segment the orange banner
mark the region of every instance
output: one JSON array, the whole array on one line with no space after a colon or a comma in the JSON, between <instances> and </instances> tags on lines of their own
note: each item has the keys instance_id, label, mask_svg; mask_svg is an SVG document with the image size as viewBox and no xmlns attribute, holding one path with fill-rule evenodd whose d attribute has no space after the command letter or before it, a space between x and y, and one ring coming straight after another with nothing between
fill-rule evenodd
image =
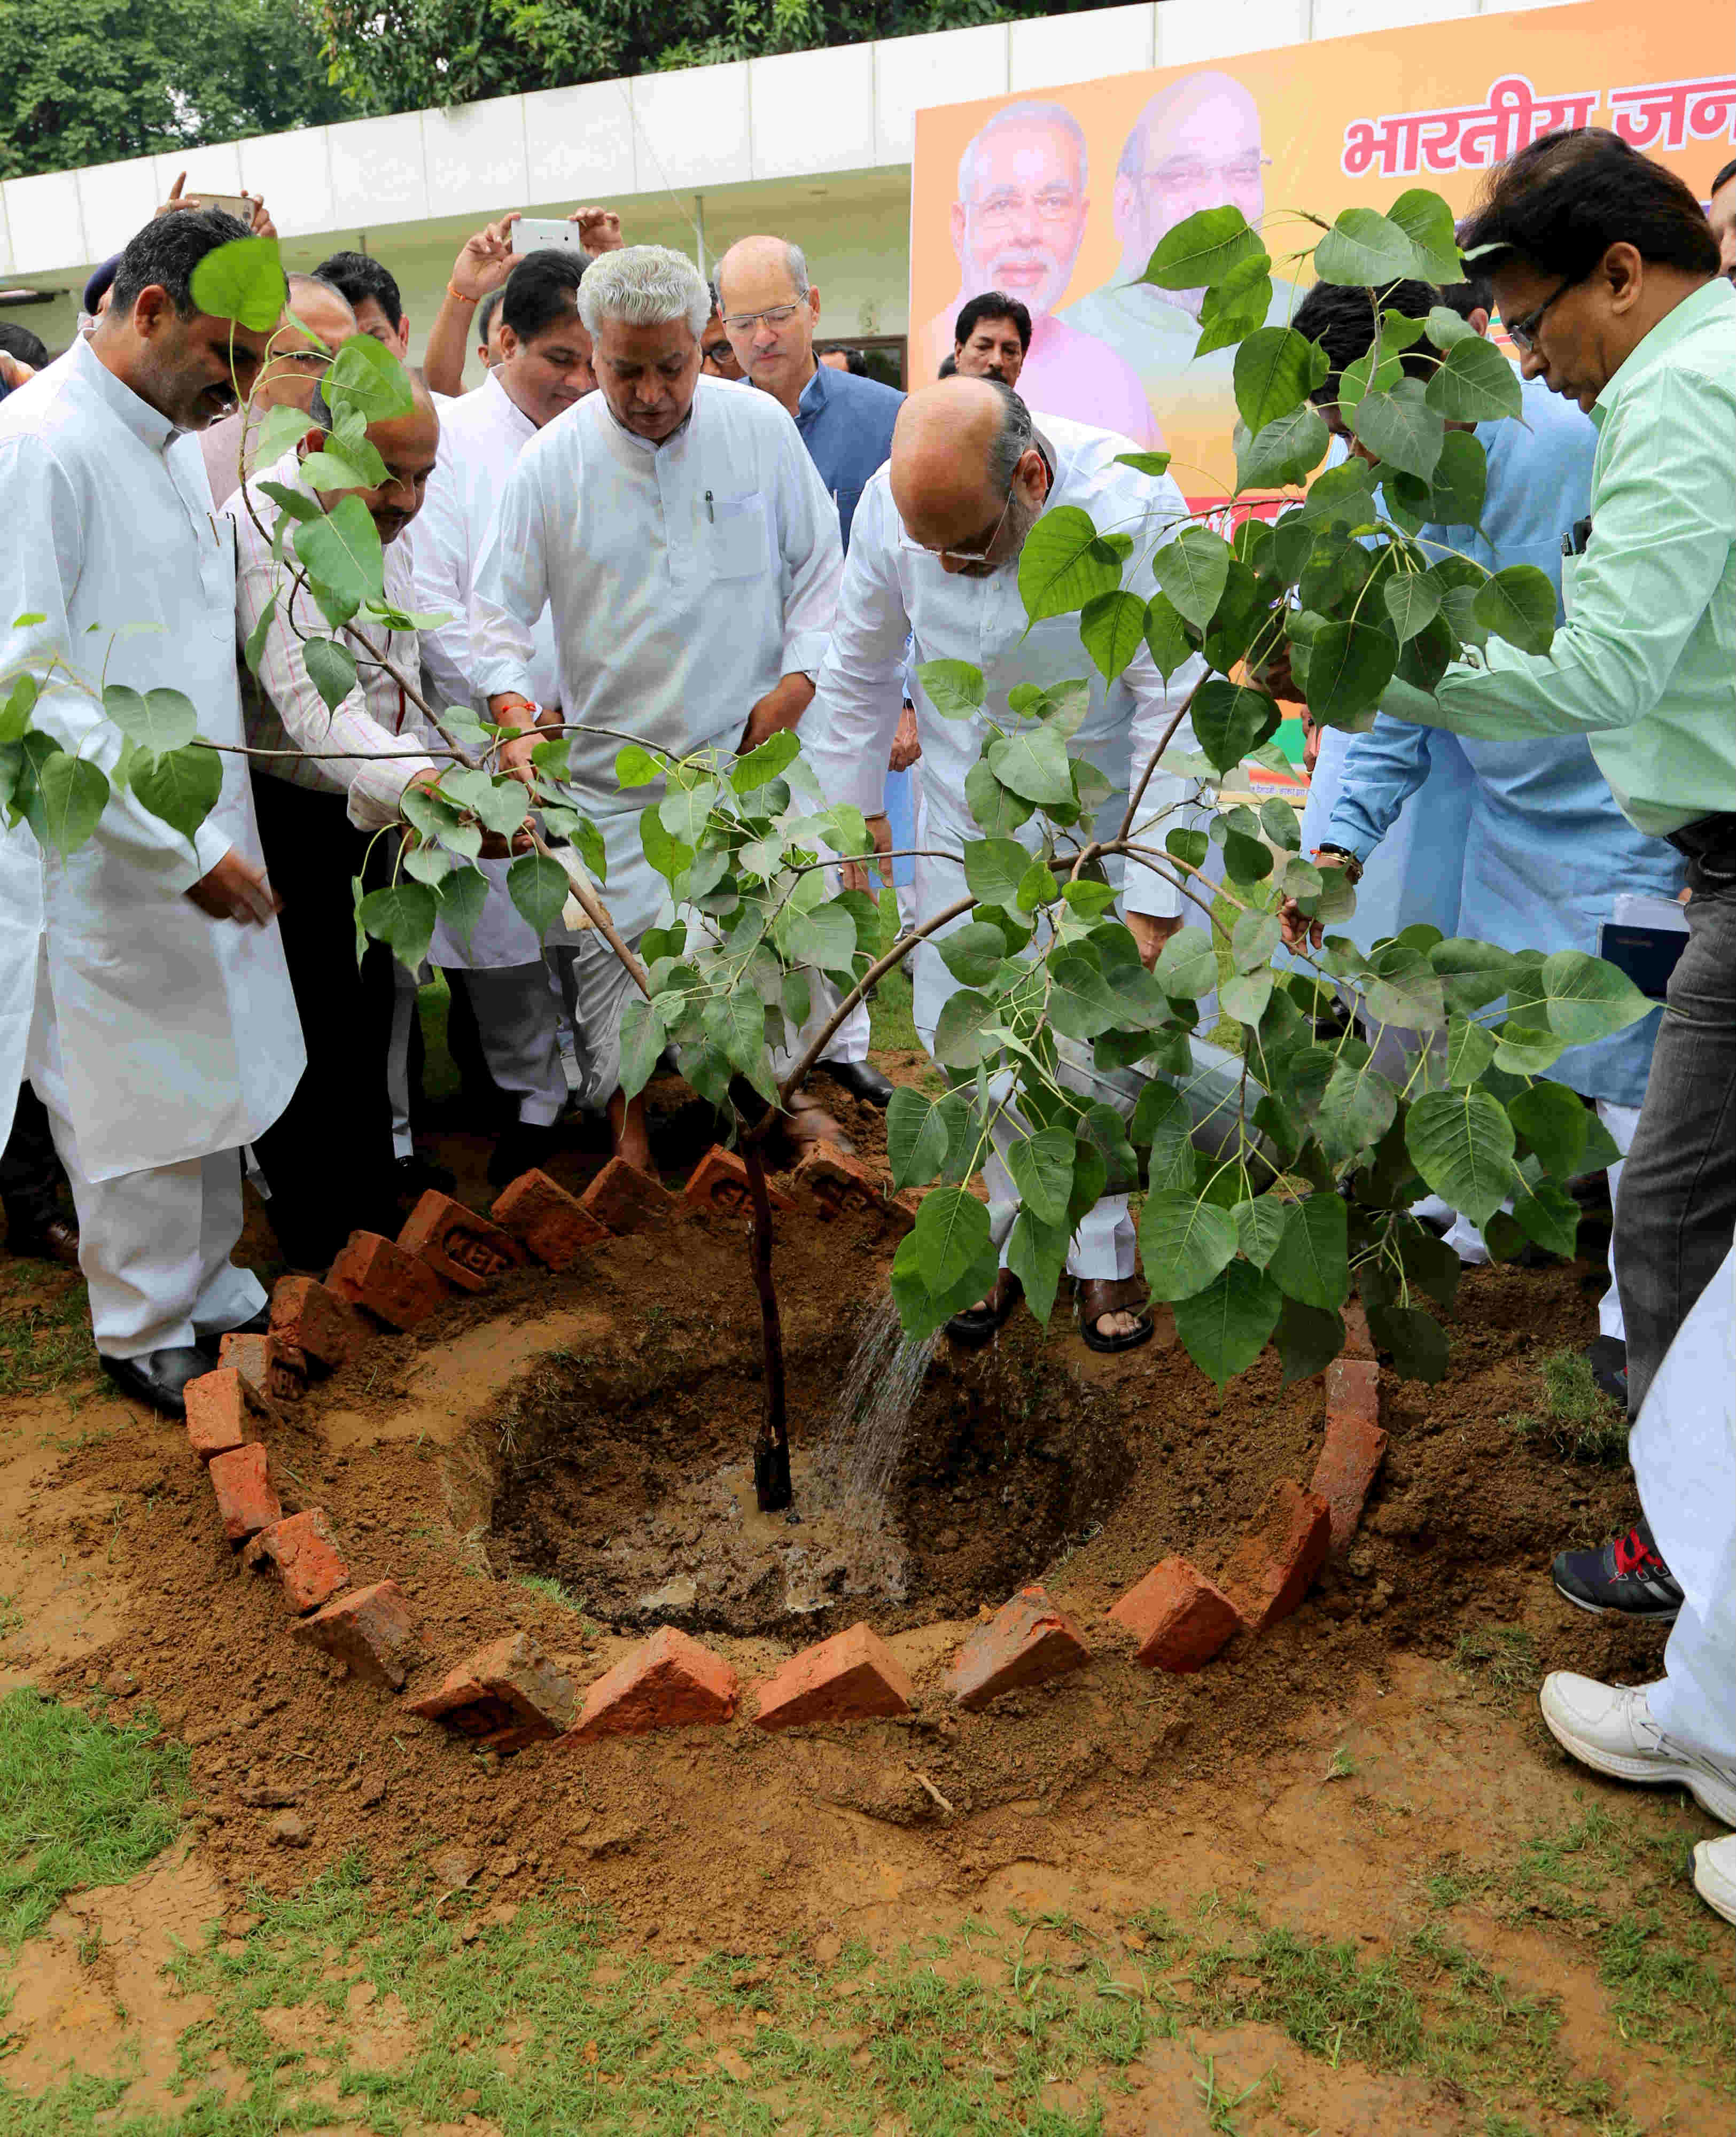
<instances>
[{"instance_id":1,"label":"orange banner","mask_svg":"<svg viewBox=\"0 0 1736 2137\"><path fill-rule=\"evenodd\" d=\"M987 288L1004 289L1030 308L1035 330L1020 388L1035 410L1095 423L1172 452L1176 479L1196 504L1224 495L1233 484L1233 349L1193 359L1200 295L1133 285L1164 232L1200 208L1233 201L1263 231L1275 261L1273 323L1282 324L1297 299L1299 266L1285 261L1319 237L1299 211L1330 219L1350 205L1385 209L1407 188L1427 186L1462 212L1490 168L1540 135L1563 126L1607 125L1680 173L1703 199L1736 140L1736 0L1683 0L1641 9L1631 0L1590 0L1590 4L1455 21L1240 56L1207 67L1160 69L1037 93L931 109L917 114L912 196L911 383L929 380L953 346L953 319L962 301Z\"/></svg>"}]
</instances>

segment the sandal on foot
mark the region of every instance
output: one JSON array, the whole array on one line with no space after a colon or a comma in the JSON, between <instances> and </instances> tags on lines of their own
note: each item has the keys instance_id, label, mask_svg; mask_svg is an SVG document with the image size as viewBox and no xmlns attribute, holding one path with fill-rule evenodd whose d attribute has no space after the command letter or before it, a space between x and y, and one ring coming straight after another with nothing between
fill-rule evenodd
<instances>
[{"instance_id":1,"label":"sandal on foot","mask_svg":"<svg viewBox=\"0 0 1736 2137\"><path fill-rule=\"evenodd\" d=\"M1149 1341L1153 1332L1153 1321L1148 1308L1148 1292L1143 1281L1136 1276L1124 1279L1078 1279L1076 1287L1081 1336L1087 1346L1098 1352L1111 1354L1129 1351ZM1138 1311L1139 1324L1126 1334L1105 1335L1098 1330L1098 1321L1109 1313Z\"/></svg>"},{"instance_id":2,"label":"sandal on foot","mask_svg":"<svg viewBox=\"0 0 1736 2137\"><path fill-rule=\"evenodd\" d=\"M978 1347L988 1342L1001 1330L1023 1296L1022 1282L1004 1268L998 1272L995 1286L986 1305L974 1306L952 1317L945 1324L945 1332L953 1341L968 1347Z\"/></svg>"}]
</instances>

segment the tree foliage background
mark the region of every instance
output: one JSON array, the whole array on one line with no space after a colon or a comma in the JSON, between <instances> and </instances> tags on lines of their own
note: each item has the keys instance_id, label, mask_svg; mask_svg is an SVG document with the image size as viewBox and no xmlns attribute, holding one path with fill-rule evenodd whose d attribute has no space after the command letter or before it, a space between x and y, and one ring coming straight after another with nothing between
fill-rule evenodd
<instances>
[{"instance_id":1,"label":"tree foliage background","mask_svg":"<svg viewBox=\"0 0 1736 2137\"><path fill-rule=\"evenodd\" d=\"M455 104L640 73L1070 11L1056 0L0 0L0 177L27 176L369 114Z\"/></svg>"}]
</instances>

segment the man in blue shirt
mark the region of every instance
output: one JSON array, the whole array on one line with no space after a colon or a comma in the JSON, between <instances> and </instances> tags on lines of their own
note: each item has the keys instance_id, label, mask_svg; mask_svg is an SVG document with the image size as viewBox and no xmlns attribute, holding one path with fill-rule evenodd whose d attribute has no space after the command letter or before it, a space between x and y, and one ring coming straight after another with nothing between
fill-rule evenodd
<instances>
[{"instance_id":1,"label":"man in blue shirt","mask_svg":"<svg viewBox=\"0 0 1736 2137\"><path fill-rule=\"evenodd\" d=\"M905 396L892 387L819 363L812 348L822 302L801 247L776 236L754 236L738 241L719 260L714 280L727 336L749 383L777 399L792 416L837 509L846 553L856 505L869 479L890 455L893 428ZM864 1008L837 1034L844 1059L836 1051L819 1065L853 1094L885 1108L894 1087L866 1059L869 1019ZM886 802L895 852L915 845L907 766L915 754L913 713L895 741Z\"/></svg>"},{"instance_id":2,"label":"man in blue shirt","mask_svg":"<svg viewBox=\"0 0 1736 2137\"><path fill-rule=\"evenodd\" d=\"M1367 733L1324 735L1303 835L1328 861L1368 865L1409 827L1402 866L1372 901L1360 880L1353 933L1367 944L1417 919L1508 948L1598 950L1599 931L1624 894L1673 900L1684 879L1684 862L1668 844L1636 830L1622 814L1582 735L1498 741L1457 736L1381 714ZM1427 556L1460 553L1493 572L1522 562L1543 570L1560 591L1562 534L1588 513L1596 429L1578 411L1533 380L1524 382L1524 416L1475 426L1486 457L1486 492L1479 526L1425 524L1417 538ZM1656 1013L1621 1034L1563 1054L1552 1076L1591 1101L1625 1152L1644 1097L1659 1017ZM1371 292L1319 285L1302 302L1294 324L1324 348L1332 370L1315 395L1330 426L1343 431L1335 404L1337 378L1373 342ZM1615 1284L1604 1297L1592 1363L1610 1392L1625 1395L1625 1331ZM1487 330L1493 291L1471 280L1445 296L1480 333ZM1431 287L1404 282L1381 293L1382 308L1421 318L1438 299ZM1465 1260L1487 1258L1475 1230L1460 1217L1449 1239ZM1409 360L1428 365L1432 355L1421 345Z\"/></svg>"}]
</instances>

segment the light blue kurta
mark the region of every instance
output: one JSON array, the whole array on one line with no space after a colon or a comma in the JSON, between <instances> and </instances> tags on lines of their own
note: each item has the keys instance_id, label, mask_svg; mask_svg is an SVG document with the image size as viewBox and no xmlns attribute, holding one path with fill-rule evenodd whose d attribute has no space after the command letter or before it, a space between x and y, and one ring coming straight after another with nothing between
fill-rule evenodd
<instances>
[{"instance_id":1,"label":"light blue kurta","mask_svg":"<svg viewBox=\"0 0 1736 2137\"><path fill-rule=\"evenodd\" d=\"M1434 898L1439 910L1408 913L1399 926L1425 916L1444 931L1514 948L1597 950L1598 928L1624 892L1674 898L1684 879L1684 861L1663 840L1637 831L1621 813L1582 736L1505 741L1456 736L1381 714L1368 733L1349 737L1324 838L1362 856L1376 849L1384 859L1395 825L1416 824L1397 906ZM1482 529L1426 526L1420 538L1435 555L1449 548L1495 571L1519 564L1536 565L1560 588L1562 535L1587 513L1597 431L1578 409L1533 380L1524 384L1524 418L1478 426L1489 468ZM1634 1107L1643 1100L1659 1011L1624 1032L1564 1054L1551 1075L1587 1096ZM1448 796L1468 785L1468 818L1457 854L1447 842L1454 834L1444 809L1436 825L1436 781ZM1370 940L1393 928L1372 926L1363 895L1358 888L1358 937ZM1453 884L1459 888L1456 913L1446 918Z\"/></svg>"}]
</instances>

